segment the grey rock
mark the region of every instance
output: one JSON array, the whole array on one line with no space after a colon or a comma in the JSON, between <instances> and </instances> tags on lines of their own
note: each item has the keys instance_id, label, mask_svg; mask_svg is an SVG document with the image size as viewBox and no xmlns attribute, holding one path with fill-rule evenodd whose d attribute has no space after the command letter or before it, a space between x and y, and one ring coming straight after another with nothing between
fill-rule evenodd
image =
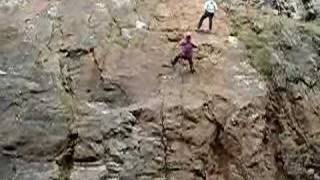
<instances>
[{"instance_id":1,"label":"grey rock","mask_svg":"<svg viewBox=\"0 0 320 180\"><path fill-rule=\"evenodd\" d=\"M1 70L0 71L0 75L2 76L7 75L7 73Z\"/></svg>"},{"instance_id":2,"label":"grey rock","mask_svg":"<svg viewBox=\"0 0 320 180\"><path fill-rule=\"evenodd\" d=\"M103 165L99 166L85 167L78 166L74 167L74 168L71 173L70 179L73 180L78 180L82 179L91 180L104 180L103 178L106 174L106 167Z\"/></svg>"},{"instance_id":3,"label":"grey rock","mask_svg":"<svg viewBox=\"0 0 320 180\"><path fill-rule=\"evenodd\" d=\"M229 19L222 10L218 10L216 21L218 34L198 34L194 36L199 43L199 74L194 76L161 68L162 61L169 57L174 44L181 40L183 32L191 28L189 24L198 20L196 14L198 5L189 2L181 5L178 1L88 0L72 0L64 1L52 0L14 1L0 1L0 179L43 180L68 178L72 180L149 179L191 179L274 179L275 174L283 171L294 180L310 177L319 178L315 168L319 166L319 159L315 152L318 147L318 113L318 89L309 94L303 84L312 84L318 76L319 44L317 37L312 37L301 28L283 27L276 38L283 44L269 48L280 67L284 67L283 71L278 70L273 83L292 91L280 92L273 89L261 88L263 92L258 96L249 82L244 88L254 95L242 98L246 92L234 85L234 69L245 71L255 80L261 76L247 63L242 63L243 67L233 64L237 59L246 59L241 55L246 53L240 38L229 38L221 31ZM297 19L309 17L317 19L319 6L314 0L304 7L300 1L280 1L275 14L288 16ZM244 16L239 26L245 26L251 22L251 30L258 34L269 30L260 22L251 21L249 17ZM237 9L244 13L247 8L260 8L266 4L261 1L253 1L258 6L248 6L242 1L232 1L239 4L224 8L234 13ZM226 60L222 64L217 60L216 66L207 66L207 58ZM159 70L167 79L158 79ZM229 6L227 1L220 6ZM203 75L216 72L209 77ZM269 15L266 10L263 15Z\"/></svg>"}]
</instances>

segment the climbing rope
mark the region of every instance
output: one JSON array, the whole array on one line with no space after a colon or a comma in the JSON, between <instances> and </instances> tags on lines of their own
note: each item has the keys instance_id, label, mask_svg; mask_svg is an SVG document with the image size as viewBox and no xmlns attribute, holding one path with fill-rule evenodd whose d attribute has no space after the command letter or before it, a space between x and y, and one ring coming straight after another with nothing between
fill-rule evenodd
<instances>
[{"instance_id":1,"label":"climbing rope","mask_svg":"<svg viewBox=\"0 0 320 180\"><path fill-rule=\"evenodd\" d=\"M164 155L163 159L164 161L163 167L164 175L166 180L168 179L168 162L167 157L168 151L167 136L165 124L166 117L165 116L165 97L162 91L162 84L163 84L162 80L162 76L159 76L159 87L158 94L160 98L161 103L160 106L160 115L159 113L160 118L161 134L161 143L163 147L163 151Z\"/></svg>"},{"instance_id":2,"label":"climbing rope","mask_svg":"<svg viewBox=\"0 0 320 180\"><path fill-rule=\"evenodd\" d=\"M179 59L179 63L181 66L179 68L179 76L181 81L180 82L180 86L179 96L181 103L181 107L183 104L183 98L184 90L183 85L185 84L185 80L184 73L186 70L186 65L184 63L185 60L183 59Z\"/></svg>"}]
</instances>

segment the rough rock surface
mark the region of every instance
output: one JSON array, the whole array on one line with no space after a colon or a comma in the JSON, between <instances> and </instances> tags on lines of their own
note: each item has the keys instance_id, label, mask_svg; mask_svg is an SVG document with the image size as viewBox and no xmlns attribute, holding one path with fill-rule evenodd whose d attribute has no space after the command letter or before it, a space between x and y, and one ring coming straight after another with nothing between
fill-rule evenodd
<instances>
[{"instance_id":1,"label":"rough rock surface","mask_svg":"<svg viewBox=\"0 0 320 180\"><path fill-rule=\"evenodd\" d=\"M245 7L252 13L258 13L254 6L245 6L244 2L228 3L219 2L220 8L216 14L214 24L214 33L193 33L193 39L199 46L195 59L196 74L189 73L187 67L179 64L174 68L167 68L170 59L175 56L177 43L186 31L193 31L202 12L202 0L67 0L13 0L0 2L0 179L29 180L142 180L217 179L221 180L320 179L319 140L320 114L319 97L319 36L308 35L298 27L285 29L278 35L280 44L272 48L273 55L271 59L280 68L275 68L274 77L266 80L247 60L247 45L235 36L230 36L232 28L229 14ZM262 24L251 22L250 17L244 26L250 24L257 34L266 30Z\"/></svg>"}]
</instances>

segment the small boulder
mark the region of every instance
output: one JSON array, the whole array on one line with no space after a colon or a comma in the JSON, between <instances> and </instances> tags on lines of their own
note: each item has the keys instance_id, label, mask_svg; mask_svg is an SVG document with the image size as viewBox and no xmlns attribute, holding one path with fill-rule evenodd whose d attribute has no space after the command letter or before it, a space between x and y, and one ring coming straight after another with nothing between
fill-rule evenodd
<instances>
[{"instance_id":1,"label":"small boulder","mask_svg":"<svg viewBox=\"0 0 320 180\"><path fill-rule=\"evenodd\" d=\"M7 72L0 70L0 75L2 76L7 75Z\"/></svg>"},{"instance_id":2,"label":"small boulder","mask_svg":"<svg viewBox=\"0 0 320 180\"><path fill-rule=\"evenodd\" d=\"M136 28L139 29L148 29L148 25L147 24L143 22L138 20L137 22L136 20Z\"/></svg>"}]
</instances>

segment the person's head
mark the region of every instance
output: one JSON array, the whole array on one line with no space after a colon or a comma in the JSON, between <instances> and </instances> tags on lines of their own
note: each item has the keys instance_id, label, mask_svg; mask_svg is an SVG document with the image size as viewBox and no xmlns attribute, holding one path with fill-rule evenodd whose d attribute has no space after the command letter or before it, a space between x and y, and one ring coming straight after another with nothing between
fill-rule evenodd
<instances>
[{"instance_id":1,"label":"person's head","mask_svg":"<svg viewBox=\"0 0 320 180\"><path fill-rule=\"evenodd\" d=\"M191 32L187 32L185 35L185 39L188 41L191 41L191 36L192 36Z\"/></svg>"}]
</instances>

